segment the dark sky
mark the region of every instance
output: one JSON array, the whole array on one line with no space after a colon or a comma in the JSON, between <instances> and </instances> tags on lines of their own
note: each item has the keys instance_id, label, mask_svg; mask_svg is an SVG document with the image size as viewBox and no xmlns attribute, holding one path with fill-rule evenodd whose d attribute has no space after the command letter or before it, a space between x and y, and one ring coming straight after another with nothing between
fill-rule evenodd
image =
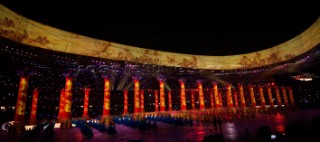
<instances>
[{"instance_id":1,"label":"dark sky","mask_svg":"<svg viewBox=\"0 0 320 142\"><path fill-rule=\"evenodd\" d=\"M80 4L71 4L46 2L38 3L27 1L9 0L5 0L1 3L22 15L39 22L64 30L96 38L138 47L191 54L210 55L220 56L246 53L268 48L291 39L305 30L317 19L319 15L307 13L295 14L288 12L285 14L271 13L273 14L263 14L252 11L241 12L235 11L230 12L214 10L206 7L190 9L190 7L163 7L155 5L146 7L131 7L119 5L95 4L89 2Z\"/></svg>"}]
</instances>

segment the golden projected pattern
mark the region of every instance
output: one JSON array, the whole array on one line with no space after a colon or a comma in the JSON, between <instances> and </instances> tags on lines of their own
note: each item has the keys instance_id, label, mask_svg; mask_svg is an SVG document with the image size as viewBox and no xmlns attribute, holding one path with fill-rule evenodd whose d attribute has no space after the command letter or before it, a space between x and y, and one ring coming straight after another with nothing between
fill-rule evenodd
<instances>
[{"instance_id":1,"label":"golden projected pattern","mask_svg":"<svg viewBox=\"0 0 320 142\"><path fill-rule=\"evenodd\" d=\"M274 107L274 104L272 95L271 86L267 86L267 92L269 101L270 107Z\"/></svg>"},{"instance_id":2,"label":"golden projected pattern","mask_svg":"<svg viewBox=\"0 0 320 142\"><path fill-rule=\"evenodd\" d=\"M215 107L218 108L222 107L222 104L220 103L220 99L218 91L218 88L216 83L213 83L213 87L214 97L215 103Z\"/></svg>"},{"instance_id":3,"label":"golden projected pattern","mask_svg":"<svg viewBox=\"0 0 320 142\"><path fill-rule=\"evenodd\" d=\"M103 106L104 104L103 111L103 117L109 116L110 114L110 82L109 78L104 78L104 101L102 102L104 102Z\"/></svg>"},{"instance_id":4,"label":"golden projected pattern","mask_svg":"<svg viewBox=\"0 0 320 142\"><path fill-rule=\"evenodd\" d=\"M279 106L282 105L280 93L278 86L275 86L276 97L277 99L277 103Z\"/></svg>"},{"instance_id":5,"label":"golden projected pattern","mask_svg":"<svg viewBox=\"0 0 320 142\"><path fill-rule=\"evenodd\" d=\"M225 56L207 56L184 54L152 50L135 47L107 41L100 40L60 30L31 20L19 15L0 4L0 36L25 44L46 49L62 52L82 55L110 59L114 60L127 61L148 64L154 64L167 66L184 67L199 69L208 69L229 70L234 69L259 67L281 62L302 54L308 51L320 43L320 18L311 26L301 34L288 41L268 49L246 54Z\"/></svg>"},{"instance_id":6,"label":"golden projected pattern","mask_svg":"<svg viewBox=\"0 0 320 142\"><path fill-rule=\"evenodd\" d=\"M172 111L172 104L171 93L172 95L171 91L168 91L168 99L169 109L168 107L169 111Z\"/></svg>"},{"instance_id":7,"label":"golden projected pattern","mask_svg":"<svg viewBox=\"0 0 320 142\"><path fill-rule=\"evenodd\" d=\"M256 102L254 94L254 90L252 85L247 86L249 87L250 98L251 100L252 106L253 108L256 107Z\"/></svg>"},{"instance_id":8,"label":"golden projected pattern","mask_svg":"<svg viewBox=\"0 0 320 142\"><path fill-rule=\"evenodd\" d=\"M262 107L266 107L265 99L263 91L263 88L260 86L258 87L260 96L261 105Z\"/></svg>"},{"instance_id":9,"label":"golden projected pattern","mask_svg":"<svg viewBox=\"0 0 320 142\"><path fill-rule=\"evenodd\" d=\"M16 106L16 110L15 114L14 121L19 122L24 122L24 118L26 106L27 91L28 85L28 81L29 77L23 76L21 76L20 79L19 89L17 101Z\"/></svg>"},{"instance_id":10,"label":"golden projected pattern","mask_svg":"<svg viewBox=\"0 0 320 142\"><path fill-rule=\"evenodd\" d=\"M204 98L203 90L202 81L198 80L197 81L199 95L199 99L200 105L199 103L200 107L200 110L204 110L205 109Z\"/></svg>"},{"instance_id":11,"label":"golden projected pattern","mask_svg":"<svg viewBox=\"0 0 320 142\"><path fill-rule=\"evenodd\" d=\"M186 107L186 99L185 84L185 80L184 79L180 79L179 81L180 85L180 90L181 88L180 92L181 106L181 111L186 111L187 110Z\"/></svg>"}]
</instances>

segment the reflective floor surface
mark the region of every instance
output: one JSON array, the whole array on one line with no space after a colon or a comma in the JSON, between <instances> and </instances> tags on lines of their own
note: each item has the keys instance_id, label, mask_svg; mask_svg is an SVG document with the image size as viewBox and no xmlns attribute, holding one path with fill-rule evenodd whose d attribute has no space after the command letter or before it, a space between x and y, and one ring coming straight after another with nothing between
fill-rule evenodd
<instances>
[{"instance_id":1,"label":"reflective floor surface","mask_svg":"<svg viewBox=\"0 0 320 142\"><path fill-rule=\"evenodd\" d=\"M135 140L142 140L145 142L179 142L196 141L194 142L202 141L204 137L212 134L216 134L220 133L219 130L215 130L212 123L195 122L193 126L181 126L159 122L157 122L158 128L154 130L140 130L137 128L132 128L124 125L116 124L116 129L118 133L114 135L110 135L107 133L103 133L93 128L94 135L91 139L86 137L81 133L80 129L75 127L70 129L55 129L53 138L48 141L67 142L83 142L87 141L94 142L102 141L115 142L125 142ZM307 139L316 138L312 130L312 123L314 116L320 115L320 109L313 109L311 110L301 110L294 112L288 112L284 114L271 115L269 114L257 114L255 118L243 119L232 122L224 122L222 125L222 129L221 133L223 134L224 141L228 142L247 141L255 141L256 133L257 130L260 126L269 125L273 132L278 132L285 133L286 126L291 124L298 123L302 124L304 129L303 130L307 135ZM8 142L13 141L19 141L22 139L17 136L9 136L3 131L0 136L0 141L4 141ZM44 141L42 134L32 140L33 141ZM246 127L249 131L249 138L244 136Z\"/></svg>"}]
</instances>

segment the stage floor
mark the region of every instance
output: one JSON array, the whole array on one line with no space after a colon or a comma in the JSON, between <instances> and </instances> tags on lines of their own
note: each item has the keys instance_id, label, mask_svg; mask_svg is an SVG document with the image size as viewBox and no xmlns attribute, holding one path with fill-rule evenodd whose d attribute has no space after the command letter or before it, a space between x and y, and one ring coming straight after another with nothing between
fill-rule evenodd
<instances>
[{"instance_id":1,"label":"stage floor","mask_svg":"<svg viewBox=\"0 0 320 142\"><path fill-rule=\"evenodd\" d=\"M161 122L157 122L158 128L154 130L140 130L137 128L133 128L120 124L116 124L116 129L118 133L114 135L110 135L106 133L102 133L95 129L93 129L94 136L90 139L87 138L81 133L80 128L62 129L58 128L54 130L54 135L51 141L64 142L81 142L85 141L96 142L101 141L120 142L124 142L132 140L137 140L141 139L145 142L179 142L196 141L194 142L202 141L204 137L208 135L221 133L215 130L212 123L194 122L194 126L180 126ZM304 128L304 132L307 134L306 139L317 138L312 131L312 121L315 115L320 115L320 109L313 109L309 110L301 110L294 112L288 112L281 115L257 114L255 118L243 119L232 122L224 122L222 125L222 132L225 142L233 142L244 141L248 138L245 137L245 128L248 128L249 132L250 138L255 141L256 131L260 126L269 125L273 132L279 132L284 133L287 125L298 123L302 124ZM0 141L10 142L11 141L18 141L21 139L16 136L9 136L3 131L0 136ZM42 141L43 136L39 134L39 136L31 141Z\"/></svg>"}]
</instances>

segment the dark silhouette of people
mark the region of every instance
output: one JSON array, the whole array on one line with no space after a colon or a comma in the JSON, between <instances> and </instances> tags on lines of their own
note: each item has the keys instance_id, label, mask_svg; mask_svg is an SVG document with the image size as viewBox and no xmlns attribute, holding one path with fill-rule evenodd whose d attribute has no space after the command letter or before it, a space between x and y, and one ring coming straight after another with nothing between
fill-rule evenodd
<instances>
[{"instance_id":1,"label":"dark silhouette of people","mask_svg":"<svg viewBox=\"0 0 320 142\"><path fill-rule=\"evenodd\" d=\"M221 128L222 122L222 118L220 117L218 117L217 121L219 128L219 132L222 133L222 126Z\"/></svg>"},{"instance_id":2,"label":"dark silhouette of people","mask_svg":"<svg viewBox=\"0 0 320 142\"><path fill-rule=\"evenodd\" d=\"M215 132L217 132L218 128L217 123L217 118L215 116L213 119L213 123Z\"/></svg>"}]
</instances>

